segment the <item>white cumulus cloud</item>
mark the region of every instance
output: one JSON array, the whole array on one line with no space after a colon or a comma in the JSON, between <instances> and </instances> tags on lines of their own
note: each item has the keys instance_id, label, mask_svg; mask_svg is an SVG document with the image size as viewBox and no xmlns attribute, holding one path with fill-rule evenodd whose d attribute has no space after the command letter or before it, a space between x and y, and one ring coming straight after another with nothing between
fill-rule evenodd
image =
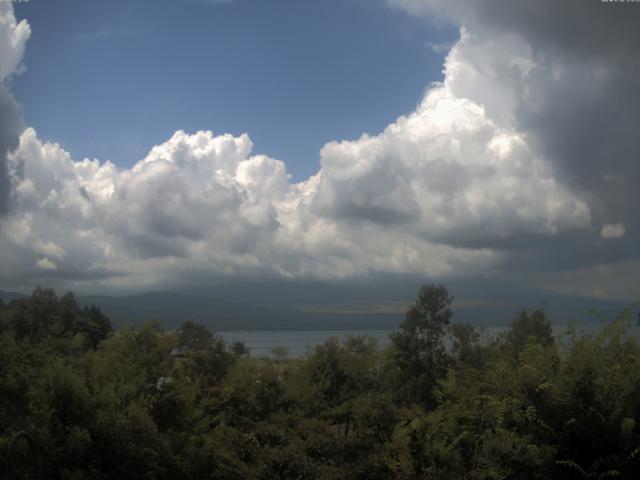
<instances>
[{"instance_id":1,"label":"white cumulus cloud","mask_svg":"<svg viewBox=\"0 0 640 480\"><path fill-rule=\"evenodd\" d=\"M36 263L36 268L43 270L55 271L57 268L56 264L44 256L43 258L38 259Z\"/></svg>"},{"instance_id":2,"label":"white cumulus cloud","mask_svg":"<svg viewBox=\"0 0 640 480\"><path fill-rule=\"evenodd\" d=\"M620 223L613 224L604 224L602 228L600 233L602 238L608 239L611 238L619 238L625 236L625 228L624 224Z\"/></svg>"},{"instance_id":3,"label":"white cumulus cloud","mask_svg":"<svg viewBox=\"0 0 640 480\"><path fill-rule=\"evenodd\" d=\"M389 225L425 239L448 244L464 243L479 246L495 240L523 234L553 234L574 228L586 228L590 223L589 207L577 194L555 179L551 165L527 144L525 136L513 128L501 127L488 117L483 106L468 99L454 95L448 83L432 87L414 114L400 118L379 135L350 142L332 142L322 149L320 179L312 207L321 215L341 221ZM447 60L447 80L455 80L455 73L449 74L451 63Z\"/></svg>"},{"instance_id":4,"label":"white cumulus cloud","mask_svg":"<svg viewBox=\"0 0 640 480\"><path fill-rule=\"evenodd\" d=\"M2 1L0 4L0 82L21 68L24 51L26 43L31 33L30 27L26 20L16 21L12 3L8 1Z\"/></svg>"},{"instance_id":5,"label":"white cumulus cloud","mask_svg":"<svg viewBox=\"0 0 640 480\"><path fill-rule=\"evenodd\" d=\"M16 210L6 218L0 237L0 260L8 267L2 272L4 282L18 279L26 283L41 280L75 283L87 282L142 286L225 276L274 275L292 278L300 276L335 278L375 270L400 272L415 271L443 274L494 266L501 254L485 249L468 249L429 242L410 230L391 229L375 224L352 225L313 213L320 175L300 184L291 184L284 163L262 155L251 155L251 142L246 135L237 137L200 132L191 135L178 131L166 142L153 148L147 157L129 169L118 169L115 165L91 160L74 161L59 145L40 141L33 129L26 129L11 160L23 164L23 175L16 188Z\"/></svg>"}]
</instances>

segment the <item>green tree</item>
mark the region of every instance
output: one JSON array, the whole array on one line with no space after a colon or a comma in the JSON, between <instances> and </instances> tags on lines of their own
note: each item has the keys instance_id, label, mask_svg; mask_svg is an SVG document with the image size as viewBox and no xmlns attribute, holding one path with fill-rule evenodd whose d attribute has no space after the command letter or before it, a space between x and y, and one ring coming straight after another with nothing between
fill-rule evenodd
<instances>
[{"instance_id":1,"label":"green tree","mask_svg":"<svg viewBox=\"0 0 640 480\"><path fill-rule=\"evenodd\" d=\"M550 322L542 311L536 310L530 314L526 310L519 313L517 317L512 322L509 328L503 335L501 339L514 356L516 356L525 349L526 345L531 343L540 344L544 346L552 345L554 341L552 327Z\"/></svg>"},{"instance_id":2,"label":"green tree","mask_svg":"<svg viewBox=\"0 0 640 480\"><path fill-rule=\"evenodd\" d=\"M476 367L481 367L485 360L486 349L481 342L481 333L473 326L469 324L452 324L450 328L451 339L452 343L451 348L452 353L455 359L469 366Z\"/></svg>"},{"instance_id":3,"label":"green tree","mask_svg":"<svg viewBox=\"0 0 640 480\"><path fill-rule=\"evenodd\" d=\"M233 354L237 357L249 356L250 354L250 350L243 341L235 341L231 346L231 350Z\"/></svg>"},{"instance_id":4,"label":"green tree","mask_svg":"<svg viewBox=\"0 0 640 480\"><path fill-rule=\"evenodd\" d=\"M193 351L202 350L210 346L214 338L213 333L205 326L190 320L185 322L184 322L177 332L177 347L182 350L187 351Z\"/></svg>"},{"instance_id":5,"label":"green tree","mask_svg":"<svg viewBox=\"0 0 640 480\"><path fill-rule=\"evenodd\" d=\"M451 306L453 299L444 285L427 284L421 287L414 305L407 310L405 319L400 326L400 330L393 332L390 336L393 348L393 358L397 373L396 378L400 384L398 390L408 403L417 402L430 407L434 404L433 391L436 381L443 376L446 370L446 353L443 339L445 332L445 328L449 323L452 315Z\"/></svg>"},{"instance_id":6,"label":"green tree","mask_svg":"<svg viewBox=\"0 0 640 480\"><path fill-rule=\"evenodd\" d=\"M277 345L270 348L270 352L276 360L278 362L285 360L289 355L290 353L290 349L285 346Z\"/></svg>"}]
</instances>

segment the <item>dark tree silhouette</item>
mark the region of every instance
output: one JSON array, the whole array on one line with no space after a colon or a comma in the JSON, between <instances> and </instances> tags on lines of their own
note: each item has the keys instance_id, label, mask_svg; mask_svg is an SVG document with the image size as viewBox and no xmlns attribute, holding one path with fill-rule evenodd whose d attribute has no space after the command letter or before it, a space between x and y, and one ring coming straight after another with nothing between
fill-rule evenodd
<instances>
[{"instance_id":1,"label":"dark tree silhouette","mask_svg":"<svg viewBox=\"0 0 640 480\"><path fill-rule=\"evenodd\" d=\"M446 367L446 355L443 339L445 332L445 328L449 323L452 315L451 306L453 299L444 285L436 285L430 284L422 286L419 292L415 304L407 310L405 320L401 323L399 331L393 332L390 336L394 349L394 358L398 368L399 390L405 396L405 400L411 402L418 402L430 406L433 402L433 388L436 380L444 374Z\"/></svg>"}]
</instances>

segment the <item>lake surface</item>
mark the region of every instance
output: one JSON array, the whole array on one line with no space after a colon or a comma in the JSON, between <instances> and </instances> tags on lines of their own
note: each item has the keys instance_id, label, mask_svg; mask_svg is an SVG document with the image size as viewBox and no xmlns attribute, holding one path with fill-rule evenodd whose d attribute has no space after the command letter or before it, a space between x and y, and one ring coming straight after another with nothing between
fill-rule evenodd
<instances>
[{"instance_id":1,"label":"lake surface","mask_svg":"<svg viewBox=\"0 0 640 480\"><path fill-rule=\"evenodd\" d=\"M243 341L250 350L251 357L271 357L270 348L277 346L287 347L290 357L296 357L304 355L307 351L333 337L343 340L349 335L358 337L366 335L376 340L379 347L383 348L389 344L389 334L392 330L340 331L325 330L321 331L241 331L217 332L228 342Z\"/></svg>"},{"instance_id":2,"label":"lake surface","mask_svg":"<svg viewBox=\"0 0 640 480\"><path fill-rule=\"evenodd\" d=\"M390 343L389 334L393 330L356 330L352 331L332 330L324 330L320 331L237 331L217 332L228 342L243 341L250 350L251 357L272 357L270 349L276 346L287 347L290 357L296 357L303 356L306 352L323 343L331 337L335 337L342 340L349 336L367 336L376 340L379 348L384 348ZM577 331L586 333L598 331L603 327L603 323L576 324ZM487 335L494 336L505 330L506 326L491 326L483 328ZM566 330L567 325L553 325L554 335L559 335ZM639 327L632 327L632 332L637 338L640 333Z\"/></svg>"}]
</instances>

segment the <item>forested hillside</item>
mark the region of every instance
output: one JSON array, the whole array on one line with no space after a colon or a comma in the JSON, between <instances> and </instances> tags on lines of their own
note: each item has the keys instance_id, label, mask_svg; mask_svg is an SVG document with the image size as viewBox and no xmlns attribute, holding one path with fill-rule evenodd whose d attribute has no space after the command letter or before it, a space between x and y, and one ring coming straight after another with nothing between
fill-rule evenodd
<instances>
[{"instance_id":1,"label":"forested hillside","mask_svg":"<svg viewBox=\"0 0 640 480\"><path fill-rule=\"evenodd\" d=\"M444 286L423 286L400 328L391 335L391 347L380 351L369 337L327 341L302 358L286 360L252 358L242 344L230 345L198 323L186 322L177 331L164 331L155 324L112 331L109 319L97 308L79 307L72 293L59 297L51 290L37 289L31 297L0 305L0 472L10 478L77 479L523 479L637 478L640 467L640 353L629 311L606 323L598 334L579 334L573 329L554 339L549 321L541 311L520 313L505 333L491 339L470 325L452 323L451 298ZM27 436L33 441L33 451L28 447ZM10 442L20 430L24 435Z\"/></svg>"}]
</instances>

